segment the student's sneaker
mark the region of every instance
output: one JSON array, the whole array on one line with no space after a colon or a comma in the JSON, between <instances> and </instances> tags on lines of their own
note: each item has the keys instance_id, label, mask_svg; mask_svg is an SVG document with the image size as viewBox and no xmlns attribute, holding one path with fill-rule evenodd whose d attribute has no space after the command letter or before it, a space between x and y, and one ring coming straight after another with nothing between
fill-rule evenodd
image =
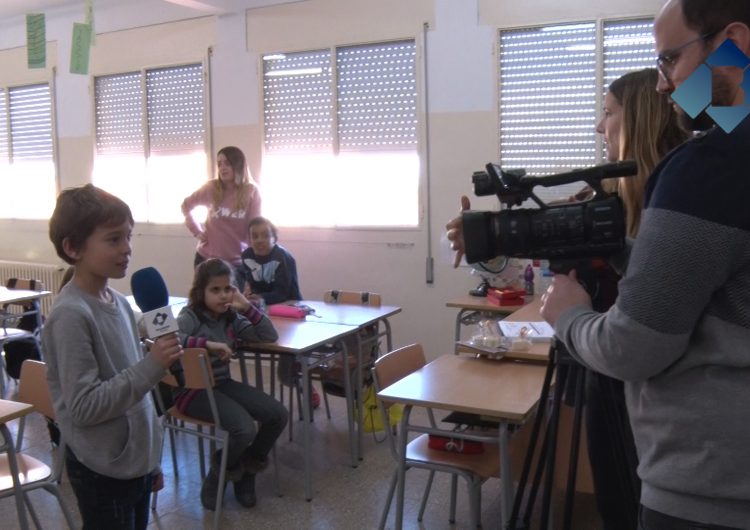
<instances>
[{"instance_id":1,"label":"student's sneaker","mask_svg":"<svg viewBox=\"0 0 750 530\"><path fill-rule=\"evenodd\" d=\"M248 473L246 472L240 480L234 482L234 493L237 500L243 507L252 508L257 504L257 500L255 490L255 474Z\"/></svg>"}]
</instances>

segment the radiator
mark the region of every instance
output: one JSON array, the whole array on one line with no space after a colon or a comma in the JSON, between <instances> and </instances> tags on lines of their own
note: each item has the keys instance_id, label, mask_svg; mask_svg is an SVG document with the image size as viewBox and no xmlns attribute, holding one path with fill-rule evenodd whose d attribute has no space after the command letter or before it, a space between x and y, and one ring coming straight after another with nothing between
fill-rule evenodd
<instances>
[{"instance_id":1,"label":"radiator","mask_svg":"<svg viewBox=\"0 0 750 530\"><path fill-rule=\"evenodd\" d=\"M40 281L44 284L44 289L52 292L52 295L45 297L41 299L41 307L44 315L49 314L55 295L60 290L60 284L67 266L58 264L45 264L29 262L20 262L0 260L0 284L5 286L9 278L15 278L32 279Z\"/></svg>"}]
</instances>

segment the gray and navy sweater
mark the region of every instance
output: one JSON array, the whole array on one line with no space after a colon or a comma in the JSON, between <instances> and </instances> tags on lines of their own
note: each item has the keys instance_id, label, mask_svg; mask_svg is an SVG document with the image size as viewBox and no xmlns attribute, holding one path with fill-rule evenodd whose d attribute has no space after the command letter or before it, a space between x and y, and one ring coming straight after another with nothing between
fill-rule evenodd
<instances>
[{"instance_id":1,"label":"gray and navy sweater","mask_svg":"<svg viewBox=\"0 0 750 530\"><path fill-rule=\"evenodd\" d=\"M245 314L239 314L230 309L217 318L213 318L205 311L196 311L190 307L183 308L177 318L180 339L183 347L205 348L207 341L222 342L227 344L234 348L237 341L248 342L272 342L278 340L278 334L271 321L267 316L251 304ZM215 354L210 356L216 386L231 378L229 364L222 361ZM175 398L178 409L184 413L195 392L182 391Z\"/></svg>"},{"instance_id":2,"label":"gray and navy sweater","mask_svg":"<svg viewBox=\"0 0 750 530\"><path fill-rule=\"evenodd\" d=\"M602 315L585 306L572 307L556 321L556 331L573 355L592 369L625 381L627 403L639 456L638 472L643 482L642 503L649 508L680 518L740 528L750 527L750 118L728 134L717 128L680 146L664 159L649 180L644 214L615 306Z\"/></svg>"}]
</instances>

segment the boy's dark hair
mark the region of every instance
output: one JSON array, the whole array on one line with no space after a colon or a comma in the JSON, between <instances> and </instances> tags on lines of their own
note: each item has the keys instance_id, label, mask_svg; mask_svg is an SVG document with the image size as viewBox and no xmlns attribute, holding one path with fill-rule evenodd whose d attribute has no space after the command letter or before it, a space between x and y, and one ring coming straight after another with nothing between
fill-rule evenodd
<instances>
[{"instance_id":1,"label":"boy's dark hair","mask_svg":"<svg viewBox=\"0 0 750 530\"><path fill-rule=\"evenodd\" d=\"M66 238L74 250L80 250L84 245L88 237L100 226L114 226L127 221L132 225L134 224L132 214L127 204L117 197L90 184L75 188L69 188L62 191L58 197L55 209L49 221L49 237L54 246L59 257L70 264L75 264L75 260L67 255L63 247L63 243Z\"/></svg>"},{"instance_id":2,"label":"boy's dark hair","mask_svg":"<svg viewBox=\"0 0 750 530\"><path fill-rule=\"evenodd\" d=\"M211 258L199 264L195 269L193 283L189 292L188 306L195 310L201 310L205 309L205 289L211 279L220 276L229 276L230 283L235 284L233 269L231 265L222 259L216 258Z\"/></svg>"},{"instance_id":3,"label":"boy's dark hair","mask_svg":"<svg viewBox=\"0 0 750 530\"><path fill-rule=\"evenodd\" d=\"M750 27L750 2L734 0L681 0L682 11L688 28L696 30L699 34L704 35L720 31L729 24L733 22L740 22Z\"/></svg>"},{"instance_id":4,"label":"boy's dark hair","mask_svg":"<svg viewBox=\"0 0 750 530\"><path fill-rule=\"evenodd\" d=\"M248 225L248 234L250 233L250 229L254 226L262 225L263 224L267 224L270 230L274 243L278 242L278 236L277 229L273 223L269 220L262 216L257 216L250 221Z\"/></svg>"}]
</instances>

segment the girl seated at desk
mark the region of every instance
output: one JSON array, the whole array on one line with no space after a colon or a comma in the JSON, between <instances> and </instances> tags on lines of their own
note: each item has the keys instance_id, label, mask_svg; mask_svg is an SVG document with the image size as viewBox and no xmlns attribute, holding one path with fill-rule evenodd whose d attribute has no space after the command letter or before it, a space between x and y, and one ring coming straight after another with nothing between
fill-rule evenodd
<instances>
[{"instance_id":1,"label":"girl seated at desk","mask_svg":"<svg viewBox=\"0 0 750 530\"><path fill-rule=\"evenodd\" d=\"M291 300L302 300L297 272L296 262L291 253L279 244L276 227L266 218L259 216L250 221L248 229L249 246L242 254L242 263L245 268L246 285L244 295L248 300L262 307L267 304L275 304ZM290 356L281 356L277 373L280 381L287 386L293 386L299 367ZM320 405L320 394L311 386L311 403L315 409Z\"/></svg>"},{"instance_id":2,"label":"girl seated at desk","mask_svg":"<svg viewBox=\"0 0 750 530\"><path fill-rule=\"evenodd\" d=\"M182 310L177 319L180 330L180 338L184 347L202 347L209 352L215 382L214 391L221 427L229 432L227 463L227 480L234 481L234 493L239 503L247 508L256 505L255 475L267 467L267 456L287 423L288 413L282 404L261 390L231 379L229 365L235 341L252 342L271 342L277 339L278 335L271 321L239 292L233 282L233 268L221 259L213 258L199 264L196 269L187 307ZM178 410L190 416L211 421L212 417L207 395L204 390L183 390L174 398ZM201 487L201 502L205 509L214 510L218 488L226 486L218 484L220 455L217 451L211 458L211 468ZM261 426L256 430L255 421Z\"/></svg>"}]
</instances>

